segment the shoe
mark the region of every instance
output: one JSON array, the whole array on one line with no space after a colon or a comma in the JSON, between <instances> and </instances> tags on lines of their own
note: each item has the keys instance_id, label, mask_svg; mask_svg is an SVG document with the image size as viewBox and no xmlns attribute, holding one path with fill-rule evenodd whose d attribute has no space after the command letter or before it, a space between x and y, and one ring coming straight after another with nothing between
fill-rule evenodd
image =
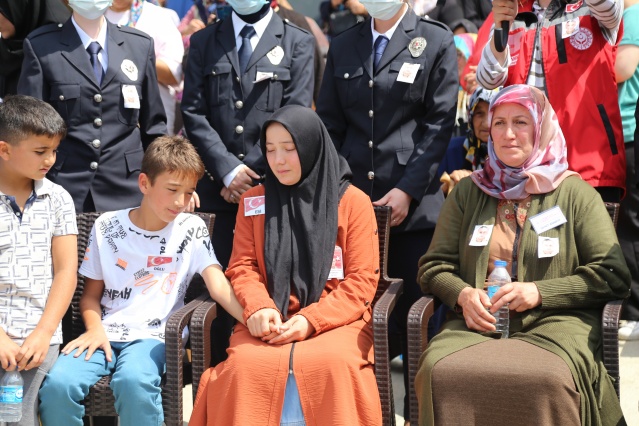
<instances>
[{"instance_id":1,"label":"shoe","mask_svg":"<svg viewBox=\"0 0 639 426\"><path fill-rule=\"evenodd\" d=\"M620 327L618 332L619 340L639 340L639 321L628 321L621 327Z\"/></svg>"}]
</instances>

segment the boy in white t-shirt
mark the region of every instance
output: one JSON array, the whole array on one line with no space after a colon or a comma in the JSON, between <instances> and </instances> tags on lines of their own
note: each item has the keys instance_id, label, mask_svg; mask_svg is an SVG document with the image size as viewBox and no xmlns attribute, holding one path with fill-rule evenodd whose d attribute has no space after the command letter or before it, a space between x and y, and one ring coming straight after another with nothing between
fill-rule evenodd
<instances>
[{"instance_id":1,"label":"boy in white t-shirt","mask_svg":"<svg viewBox=\"0 0 639 426\"><path fill-rule=\"evenodd\" d=\"M87 331L65 347L40 390L40 415L44 425L81 425L85 409L80 403L88 393L90 387L103 376L113 374L111 384L121 425L161 425L163 420L160 381L165 369L164 331L167 318L183 305L185 291L194 274L201 274L212 297L241 322L243 311L215 256L206 225L200 218L182 212L189 203L198 181L204 173L204 166L196 151L186 139L179 137L160 137L146 149L139 178L139 186L144 196L140 207L102 214L94 225L80 272L86 279L80 308Z\"/></svg>"}]
</instances>

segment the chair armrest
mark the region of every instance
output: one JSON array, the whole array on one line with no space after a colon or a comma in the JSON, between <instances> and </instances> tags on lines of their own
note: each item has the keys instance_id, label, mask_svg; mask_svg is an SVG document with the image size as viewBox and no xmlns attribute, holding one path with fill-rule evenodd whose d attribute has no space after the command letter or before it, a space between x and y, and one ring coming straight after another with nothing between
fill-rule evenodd
<instances>
[{"instance_id":1,"label":"chair armrest","mask_svg":"<svg viewBox=\"0 0 639 426\"><path fill-rule=\"evenodd\" d=\"M616 300L607 303L603 309L602 320L603 346L603 361L606 368L613 381L614 387L619 398L620 396L619 352L619 342L618 338L619 320L621 313L624 300Z\"/></svg>"},{"instance_id":2,"label":"chair armrest","mask_svg":"<svg viewBox=\"0 0 639 426\"><path fill-rule=\"evenodd\" d=\"M418 403L415 388L415 381L420 357L427 347L428 341L428 322L434 312L435 301L431 296L424 296L412 305L409 311L407 322L408 356L409 391L410 415L411 424L417 425L419 413L418 410Z\"/></svg>"},{"instance_id":3,"label":"chair armrest","mask_svg":"<svg viewBox=\"0 0 639 426\"><path fill-rule=\"evenodd\" d=\"M165 383L163 387L162 398L165 420L166 425L181 425L183 422L183 400L182 396L183 382L183 374L184 346L182 336L183 330L189 323L193 312L204 300L207 295L203 294L194 299L186 305L171 315L166 323L165 336L166 368Z\"/></svg>"},{"instance_id":4,"label":"chair armrest","mask_svg":"<svg viewBox=\"0 0 639 426\"><path fill-rule=\"evenodd\" d=\"M195 399L200 379L205 370L209 368L211 363L211 323L217 316L217 303L209 297L194 311L191 320L191 324L190 328L191 332L192 370L192 382L193 402Z\"/></svg>"},{"instance_id":5,"label":"chair armrest","mask_svg":"<svg viewBox=\"0 0 639 426\"><path fill-rule=\"evenodd\" d=\"M388 324L390 315L403 291L403 280L399 279L389 279L390 283L384 293L378 300L373 308L373 333L374 345L375 373L382 405L383 424L394 426L395 422L394 404L392 388L392 382L390 370L388 332Z\"/></svg>"}]
</instances>

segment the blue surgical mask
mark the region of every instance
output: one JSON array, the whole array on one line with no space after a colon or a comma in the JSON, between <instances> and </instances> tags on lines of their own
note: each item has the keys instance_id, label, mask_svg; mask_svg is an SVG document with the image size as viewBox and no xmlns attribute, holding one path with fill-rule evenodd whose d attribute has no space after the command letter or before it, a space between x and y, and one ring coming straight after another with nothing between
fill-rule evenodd
<instances>
[{"instance_id":1,"label":"blue surgical mask","mask_svg":"<svg viewBox=\"0 0 639 426\"><path fill-rule=\"evenodd\" d=\"M81 16L87 19L94 20L100 18L105 12L112 4L113 0L69 0L69 6L76 12Z\"/></svg>"},{"instance_id":2,"label":"blue surgical mask","mask_svg":"<svg viewBox=\"0 0 639 426\"><path fill-rule=\"evenodd\" d=\"M257 12L266 4L270 2L267 0L227 0L227 2L238 15L249 15Z\"/></svg>"},{"instance_id":3,"label":"blue surgical mask","mask_svg":"<svg viewBox=\"0 0 639 426\"><path fill-rule=\"evenodd\" d=\"M371 17L376 19L383 20L387 20L392 18L400 9L404 4L403 0L360 0L360 3L364 6Z\"/></svg>"}]
</instances>

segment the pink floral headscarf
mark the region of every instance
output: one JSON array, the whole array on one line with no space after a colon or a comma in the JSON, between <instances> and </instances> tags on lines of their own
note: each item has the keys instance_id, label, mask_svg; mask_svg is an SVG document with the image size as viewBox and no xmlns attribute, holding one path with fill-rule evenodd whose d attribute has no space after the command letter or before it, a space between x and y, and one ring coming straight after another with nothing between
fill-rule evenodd
<instances>
[{"instance_id":1,"label":"pink floral headscarf","mask_svg":"<svg viewBox=\"0 0 639 426\"><path fill-rule=\"evenodd\" d=\"M550 192L557 188L562 181L569 176L579 174L568 170L567 152L566 143L555 113L547 98L539 89L526 85L513 85L502 90L493 99L489 108L489 119L492 128L493 113L497 106L509 103L514 103L525 107L532 116L534 123L534 134L533 149L530 156L521 167L515 168L505 165L497 156L494 150L494 144L491 136L488 142L488 157L483 169L475 171L471 176L475 184L484 192L493 197L501 199L518 200L526 198L531 194L542 194Z\"/></svg>"}]
</instances>

